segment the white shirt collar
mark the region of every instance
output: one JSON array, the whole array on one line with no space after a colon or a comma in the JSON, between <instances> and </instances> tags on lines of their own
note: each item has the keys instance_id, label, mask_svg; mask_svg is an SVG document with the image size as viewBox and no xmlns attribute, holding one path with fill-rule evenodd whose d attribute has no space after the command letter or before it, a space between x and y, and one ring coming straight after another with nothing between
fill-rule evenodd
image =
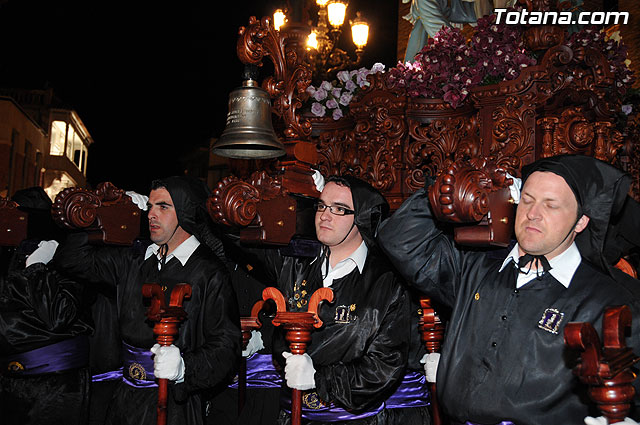
<instances>
[{"instance_id":1,"label":"white shirt collar","mask_svg":"<svg viewBox=\"0 0 640 425\"><path fill-rule=\"evenodd\" d=\"M572 245L560 254L548 261L552 269L548 272L564 286L568 288L575 272L582 261L580 253L575 242ZM520 257L517 243L504 261L499 271L503 271L506 266L512 261L515 267ZM526 274L519 272L516 287L519 288L532 280L537 276L536 271L531 270Z\"/></svg>"},{"instance_id":2,"label":"white shirt collar","mask_svg":"<svg viewBox=\"0 0 640 425\"><path fill-rule=\"evenodd\" d=\"M171 258L175 257L179 260L183 267L190 257L200 244L197 238L193 234L189 238L184 241L169 254L166 259L167 263ZM149 258L152 254L158 256L159 245L154 243L147 247L145 254L145 260ZM160 269L160 263L159 266Z\"/></svg>"},{"instance_id":3,"label":"white shirt collar","mask_svg":"<svg viewBox=\"0 0 640 425\"><path fill-rule=\"evenodd\" d=\"M360 273L362 273L368 252L368 249L364 241L363 241L359 247L346 258L335 265L335 267L331 267L329 262L329 270L326 276L323 276L323 286L327 287L332 285L333 280L343 277L350 273L357 267ZM328 260L330 259L326 258L322 266L323 275L326 269Z\"/></svg>"}]
</instances>

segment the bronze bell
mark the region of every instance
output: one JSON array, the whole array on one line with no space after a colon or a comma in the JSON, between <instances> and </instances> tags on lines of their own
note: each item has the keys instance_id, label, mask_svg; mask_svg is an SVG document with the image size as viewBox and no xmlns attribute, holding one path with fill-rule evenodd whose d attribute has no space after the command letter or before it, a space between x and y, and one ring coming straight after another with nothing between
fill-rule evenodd
<instances>
[{"instance_id":1,"label":"bronze bell","mask_svg":"<svg viewBox=\"0 0 640 425\"><path fill-rule=\"evenodd\" d=\"M279 157L285 154L284 146L279 140L273 128L271 117L271 102L268 93L263 89L259 87L257 81L250 76L243 81L242 86L232 91L229 97L229 111L227 117L225 129L219 138L212 147L212 153L223 157L253 159L262 159Z\"/></svg>"}]
</instances>

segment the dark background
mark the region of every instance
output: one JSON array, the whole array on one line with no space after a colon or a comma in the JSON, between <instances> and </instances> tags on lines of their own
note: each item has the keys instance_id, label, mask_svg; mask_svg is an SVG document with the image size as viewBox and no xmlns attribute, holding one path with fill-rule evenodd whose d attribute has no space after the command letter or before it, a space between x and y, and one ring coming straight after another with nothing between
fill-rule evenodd
<instances>
[{"instance_id":1,"label":"dark background","mask_svg":"<svg viewBox=\"0 0 640 425\"><path fill-rule=\"evenodd\" d=\"M39 89L52 87L56 95L79 114L94 140L89 152L87 174L90 185L109 180L119 187L146 193L153 178L182 173L199 147L208 146L211 137L218 137L224 129L229 92L241 84L242 66L235 53L238 28L248 24L250 16L265 17L283 4L276 1L204 1L184 0L173 2L138 0L0 0L0 86ZM350 0L347 19L355 17L355 11L360 10L371 26L369 44L362 65L368 67L380 61L389 68L396 64L397 0ZM351 50L350 27L345 23L343 38L347 38Z\"/></svg>"}]
</instances>

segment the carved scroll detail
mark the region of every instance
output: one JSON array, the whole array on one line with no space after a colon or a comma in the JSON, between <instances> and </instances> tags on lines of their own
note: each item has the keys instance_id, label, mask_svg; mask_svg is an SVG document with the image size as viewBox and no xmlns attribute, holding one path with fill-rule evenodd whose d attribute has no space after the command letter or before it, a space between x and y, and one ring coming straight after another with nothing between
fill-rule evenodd
<instances>
[{"instance_id":1,"label":"carved scroll detail","mask_svg":"<svg viewBox=\"0 0 640 425\"><path fill-rule=\"evenodd\" d=\"M270 58L274 66L274 75L266 79L263 83L263 87L274 100L273 111L284 120L285 125L284 134L288 140L307 139L311 133L311 123L297 112L308 97L306 90L311 83L311 71L308 65L303 62L294 49L287 49L287 35L274 29L269 17L265 17L259 21L254 17L250 17L249 26L240 28L237 46L237 53L240 60L244 63L249 64L262 65L262 61L265 56Z\"/></svg>"},{"instance_id":2,"label":"carved scroll detail","mask_svg":"<svg viewBox=\"0 0 640 425\"><path fill-rule=\"evenodd\" d=\"M230 176L222 179L207 201L207 209L213 221L224 225L245 227L250 224L256 216L257 212L257 204L260 199L260 194L256 188L250 184L243 181L234 176Z\"/></svg>"},{"instance_id":3,"label":"carved scroll detail","mask_svg":"<svg viewBox=\"0 0 640 425\"><path fill-rule=\"evenodd\" d=\"M81 188L70 187L65 189L58 194L52 207L52 215L57 223L62 226L69 229L87 228L95 223L97 215L97 209L101 204L100 196Z\"/></svg>"}]
</instances>

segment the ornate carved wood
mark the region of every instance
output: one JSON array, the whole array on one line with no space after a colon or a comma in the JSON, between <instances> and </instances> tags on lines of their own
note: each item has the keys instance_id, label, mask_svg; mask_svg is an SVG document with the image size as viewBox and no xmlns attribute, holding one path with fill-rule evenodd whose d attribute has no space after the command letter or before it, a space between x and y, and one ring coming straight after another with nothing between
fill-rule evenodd
<instances>
[{"instance_id":1,"label":"ornate carved wood","mask_svg":"<svg viewBox=\"0 0 640 425\"><path fill-rule=\"evenodd\" d=\"M456 223L456 241L468 245L506 245L510 242L514 212L506 172L518 178L522 166L541 158L563 153L578 153L593 156L622 167L634 176L632 191L640 201L640 149L636 141L640 132L622 134L615 126L621 100L613 88L614 79L607 61L601 52L587 46L570 47L565 44L566 34L561 26L534 25L525 30L524 41L529 48L539 53L538 65L524 68L517 79L472 89L466 106L453 110L440 100L417 100L389 87L386 74L369 75L370 86L359 92L349 105L350 112L339 121L307 116L301 111L311 77L301 68L300 38L298 33L278 33L271 29L267 17L259 22L251 18L249 27L241 30L238 45L239 58L246 63L259 63L266 55L274 62L275 72L263 85L274 99L274 114L282 120L288 156L268 169L261 179L270 184L260 185L253 176L240 183L232 178L223 181L222 186L248 185L239 189L219 187L209 209L213 217L222 223L254 227L248 239L272 244L276 234L284 241L291 232L267 232L269 220L260 218L260 205L268 202L263 193L276 193L271 200L292 196L317 197L310 182L311 166L326 175L350 173L367 181L384 194L393 210L429 180L436 180L430 191L430 202L439 219ZM528 11L558 10L558 2L554 0L519 0ZM283 201L279 211L285 221L300 218L287 212ZM304 146L303 154L295 153L294 146ZM238 220L236 215L251 219Z\"/></svg>"},{"instance_id":2,"label":"ornate carved wood","mask_svg":"<svg viewBox=\"0 0 640 425\"><path fill-rule=\"evenodd\" d=\"M450 164L437 178L434 183L429 189L429 197L435 215L439 220L460 223L474 223L469 226L459 226L454 229L456 241L462 244L472 246L494 245L499 246L508 246L511 240L515 210L509 187L513 180L507 177L506 171L493 164L476 164L455 162Z\"/></svg>"},{"instance_id":3,"label":"ornate carved wood","mask_svg":"<svg viewBox=\"0 0 640 425\"><path fill-rule=\"evenodd\" d=\"M237 54L244 63L260 64L265 56L274 62L274 76L266 78L263 85L274 99L274 114L284 121L283 132L288 145L288 155L270 170L270 174L282 174L282 193L316 197L309 178L311 167L320 170L324 175L350 173L369 182L386 196L393 211L413 192L424 185L428 177L435 178L453 164L469 166L479 171L489 164L517 177L522 166L541 158L563 153L587 154L623 167L635 175L634 192L639 199L640 153L636 143L630 143L615 125L621 101L614 88L614 78L604 54L588 46L570 46L565 44L566 34L561 26L533 25L525 30L524 40L530 49L539 52L538 64L523 69L517 79L473 88L465 105L454 110L441 100L409 98L404 92L390 88L385 73L369 75L370 86L359 92L349 105L350 112L340 120L310 117L300 112L307 97L305 90L311 80L310 71L304 63L299 28L295 27L278 32L271 27L269 17L258 21L251 17L248 28L241 28ZM566 4L551 0L520 0L520 4L531 11L561 10ZM485 225L492 220L487 209L483 218L473 217L469 223L482 227L470 241L493 243ZM484 191L502 205L501 210L509 210L508 197L497 195L504 187L494 186ZM448 217L461 216L473 206L464 204L469 198L454 205L462 210ZM293 153L295 144L305 146L303 155Z\"/></svg>"},{"instance_id":4,"label":"ornate carved wood","mask_svg":"<svg viewBox=\"0 0 640 425\"><path fill-rule=\"evenodd\" d=\"M248 26L240 28L237 46L238 57L243 63L261 66L265 56L274 64L274 75L264 79L262 86L273 100L273 114L281 120L282 133L286 152L284 157L272 162L267 169L258 170L247 180L241 180L234 176L221 180L208 203L209 213L215 222L243 227L240 238L246 242L286 245L299 229L295 222L300 218L298 211L301 198L313 198L319 195L314 184L312 166L318 163L318 153L315 146L308 140L311 134L311 124L300 111L308 95L305 91L311 82L311 69L304 61L301 46L301 29L294 25L283 27L282 31L275 31L269 17L259 20L251 16Z\"/></svg>"},{"instance_id":5,"label":"ornate carved wood","mask_svg":"<svg viewBox=\"0 0 640 425\"><path fill-rule=\"evenodd\" d=\"M630 328L632 319L630 310L626 305L606 308L603 320L603 345L597 333L590 323L581 323L573 322L566 325L564 332L565 343L568 347L581 352L580 362L574 367L574 373L581 381L589 386L589 396L597 405L602 415L607 418L609 423L622 422L631 409L631 403L635 394L635 389L631 384L637 375L630 368L640 360L625 343L625 331Z\"/></svg>"},{"instance_id":6,"label":"ornate carved wood","mask_svg":"<svg viewBox=\"0 0 640 425\"><path fill-rule=\"evenodd\" d=\"M293 236L305 231L300 228L299 224L309 220L307 211L300 207L299 196L292 194L283 188L282 177L275 178L263 171L253 173L247 183L232 176L221 180L206 203L210 215L215 222L225 225L239 227L241 241L252 244L261 243L280 245L287 245Z\"/></svg>"},{"instance_id":7,"label":"ornate carved wood","mask_svg":"<svg viewBox=\"0 0 640 425\"><path fill-rule=\"evenodd\" d=\"M0 198L0 246L18 246L23 240L27 238L28 222L28 214L18 209L18 204L6 198Z\"/></svg>"},{"instance_id":8,"label":"ornate carved wood","mask_svg":"<svg viewBox=\"0 0 640 425\"><path fill-rule=\"evenodd\" d=\"M117 188L108 182L98 184L96 191L79 188L66 188L57 195L52 208L52 215L56 223L61 227L73 230L83 230L88 232L90 242L117 245L131 245L139 235L141 214L139 209L126 194L124 190Z\"/></svg>"}]
</instances>

